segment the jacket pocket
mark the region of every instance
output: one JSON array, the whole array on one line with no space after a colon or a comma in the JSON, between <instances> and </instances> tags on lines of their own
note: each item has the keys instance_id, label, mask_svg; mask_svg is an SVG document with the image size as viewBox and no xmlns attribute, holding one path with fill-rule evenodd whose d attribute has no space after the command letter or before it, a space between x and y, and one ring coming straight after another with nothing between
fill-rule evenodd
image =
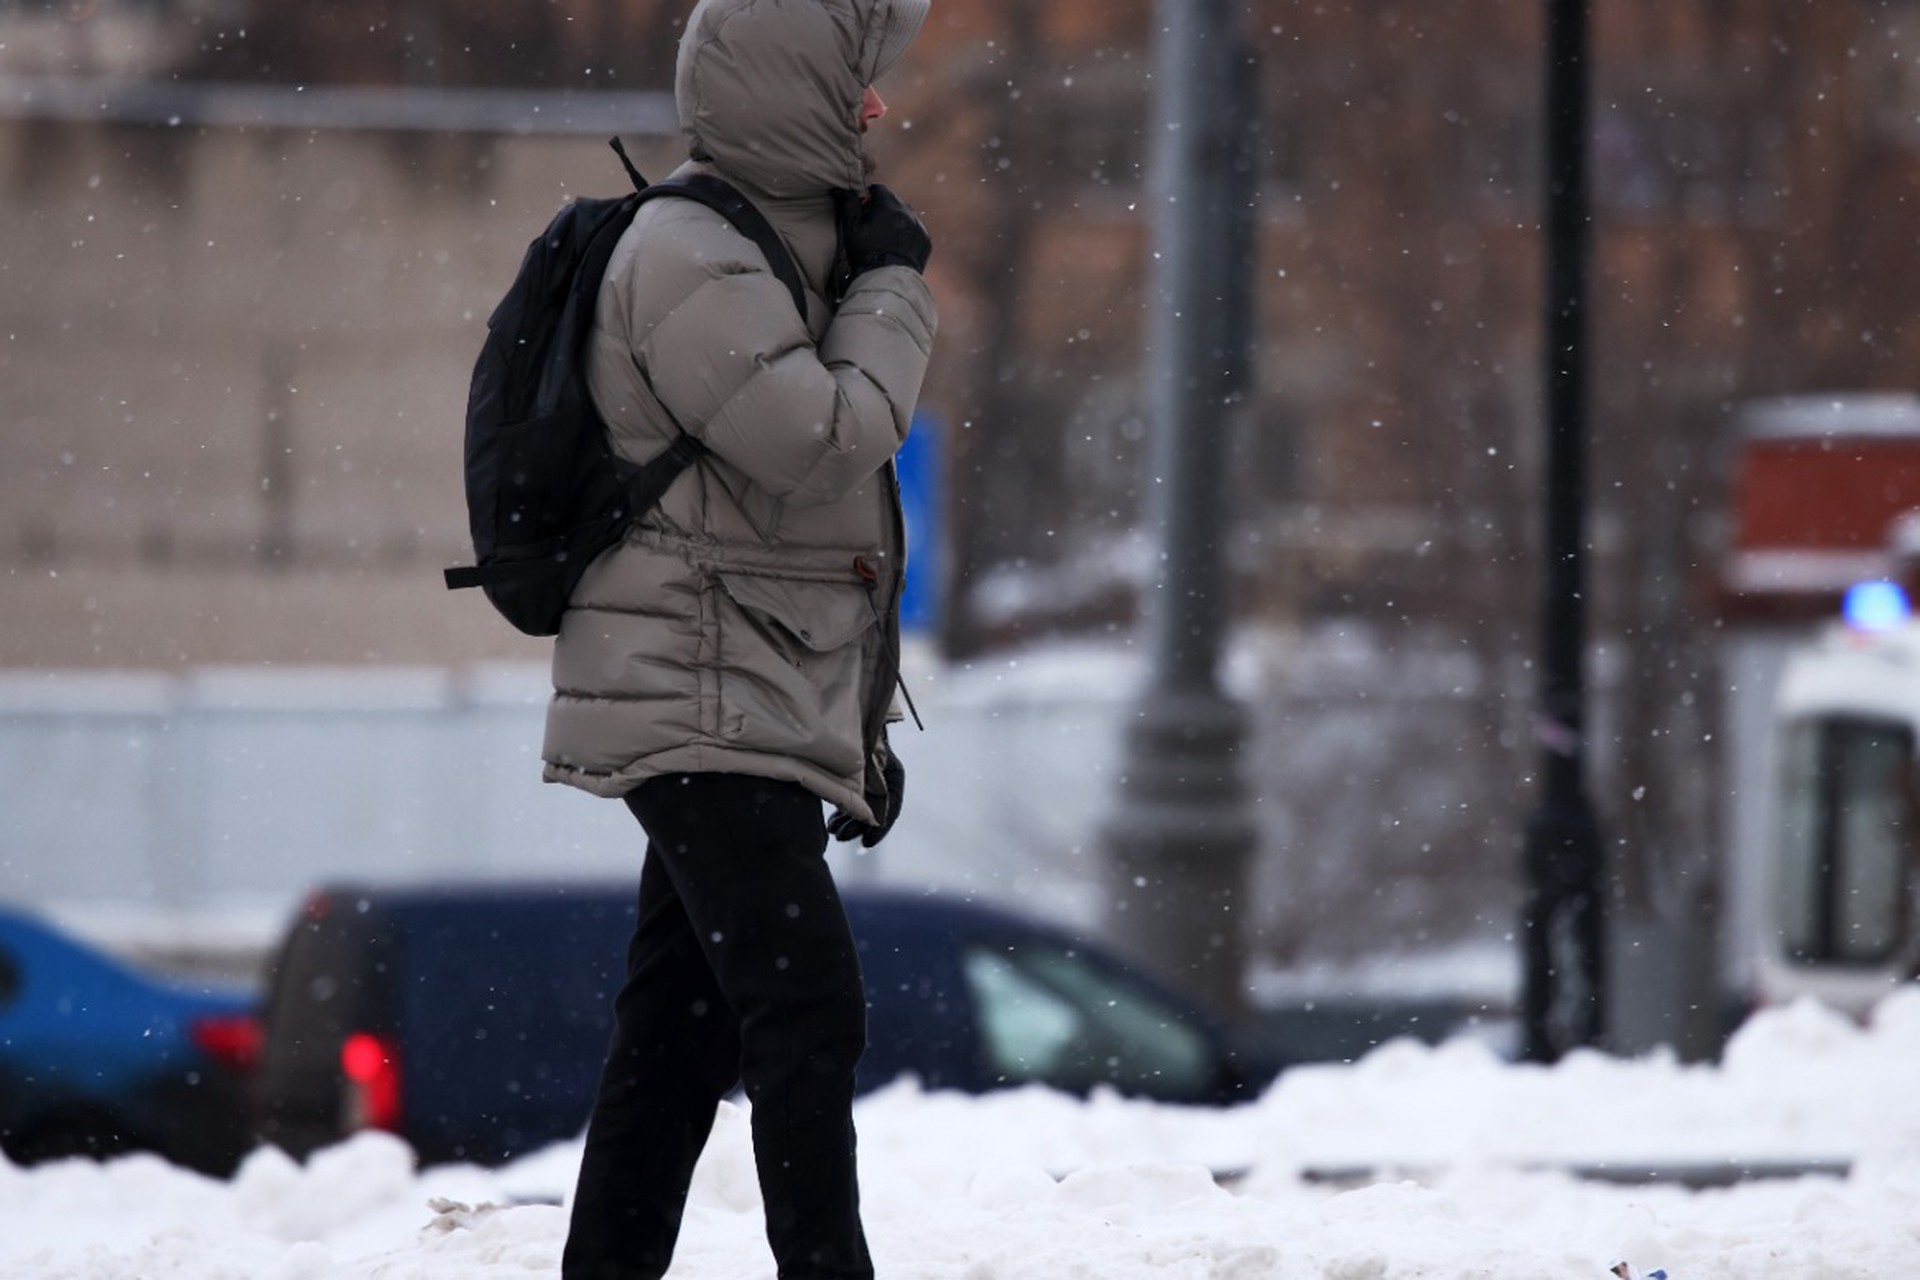
<instances>
[{"instance_id":1,"label":"jacket pocket","mask_svg":"<svg viewBox=\"0 0 1920 1280\"><path fill-rule=\"evenodd\" d=\"M858 777L864 766L861 730L867 660L877 619L862 583L807 580L728 571L716 573L721 737L737 748L798 758L839 777Z\"/></svg>"}]
</instances>

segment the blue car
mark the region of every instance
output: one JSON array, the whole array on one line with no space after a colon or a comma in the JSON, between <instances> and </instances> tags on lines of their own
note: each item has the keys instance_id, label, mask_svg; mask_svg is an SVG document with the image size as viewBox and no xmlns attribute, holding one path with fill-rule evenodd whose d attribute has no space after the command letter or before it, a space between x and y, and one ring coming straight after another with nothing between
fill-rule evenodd
<instances>
[{"instance_id":1,"label":"blue car","mask_svg":"<svg viewBox=\"0 0 1920 1280\"><path fill-rule=\"evenodd\" d=\"M0 1148L16 1165L75 1155L100 1157L137 1150L153 1151L185 1166L216 1175L228 1174L253 1143L246 1108L245 1077L257 1049L258 1029L252 993L150 977L16 909L0 906Z\"/></svg>"},{"instance_id":2,"label":"blue car","mask_svg":"<svg viewBox=\"0 0 1920 1280\"><path fill-rule=\"evenodd\" d=\"M299 1157L362 1128L384 1128L406 1138L422 1161L496 1163L582 1132L611 1030L610 1003L620 981L635 908L630 883L322 889L312 895L270 965L255 1103L259 1134ZM863 1092L910 1074L926 1087L975 1093L1032 1083L1083 1094L1097 1087L1182 1103L1226 1103L1253 1096L1277 1074L1280 1063L1231 1036L1192 1004L1057 928L994 908L917 893L853 890L844 895L869 994L869 1046L857 1079Z\"/></svg>"}]
</instances>

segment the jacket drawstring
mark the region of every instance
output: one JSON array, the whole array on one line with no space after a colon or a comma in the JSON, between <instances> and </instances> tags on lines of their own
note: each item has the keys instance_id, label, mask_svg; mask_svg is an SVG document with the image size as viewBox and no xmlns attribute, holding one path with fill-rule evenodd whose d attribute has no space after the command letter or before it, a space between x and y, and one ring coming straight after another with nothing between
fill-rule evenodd
<instances>
[{"instance_id":1,"label":"jacket drawstring","mask_svg":"<svg viewBox=\"0 0 1920 1280\"><path fill-rule=\"evenodd\" d=\"M924 732L925 727L906 684L901 667L899 642L897 630L887 625L887 620L877 603L878 571L865 556L855 556L853 569L865 585L869 604L882 635L893 674L893 681L901 694L916 728Z\"/></svg>"}]
</instances>

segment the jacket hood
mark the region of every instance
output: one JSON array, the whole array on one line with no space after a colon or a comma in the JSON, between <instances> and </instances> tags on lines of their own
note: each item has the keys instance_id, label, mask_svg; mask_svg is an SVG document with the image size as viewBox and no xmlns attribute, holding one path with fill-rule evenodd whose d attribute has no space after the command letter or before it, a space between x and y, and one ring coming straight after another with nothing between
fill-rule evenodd
<instances>
[{"instance_id":1,"label":"jacket hood","mask_svg":"<svg viewBox=\"0 0 1920 1280\"><path fill-rule=\"evenodd\" d=\"M864 90L901 58L925 19L931 0L700 0L691 14L679 48L675 92L681 126L693 158L711 161L722 173L765 194L783 198L817 196L833 188L860 188L865 182L857 114Z\"/></svg>"}]
</instances>

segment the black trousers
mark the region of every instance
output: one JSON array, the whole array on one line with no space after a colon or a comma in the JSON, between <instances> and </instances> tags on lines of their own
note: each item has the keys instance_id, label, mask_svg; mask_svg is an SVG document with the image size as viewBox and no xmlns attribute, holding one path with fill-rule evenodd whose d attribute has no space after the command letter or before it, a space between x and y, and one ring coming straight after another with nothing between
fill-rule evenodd
<instances>
[{"instance_id":1,"label":"black trousers","mask_svg":"<svg viewBox=\"0 0 1920 1280\"><path fill-rule=\"evenodd\" d=\"M799 785L736 774L685 774L649 779L626 798L648 837L625 983L615 1002L615 1029L590 1122L563 1261L563 1280L659 1280L668 1269L696 1164L722 1099L742 1082L751 1105L752 1135L768 1233L781 1280L869 1280L874 1274L859 1216L852 1106L855 1068L865 1045L865 996L853 941L825 856L826 836L820 799Z\"/></svg>"}]
</instances>

